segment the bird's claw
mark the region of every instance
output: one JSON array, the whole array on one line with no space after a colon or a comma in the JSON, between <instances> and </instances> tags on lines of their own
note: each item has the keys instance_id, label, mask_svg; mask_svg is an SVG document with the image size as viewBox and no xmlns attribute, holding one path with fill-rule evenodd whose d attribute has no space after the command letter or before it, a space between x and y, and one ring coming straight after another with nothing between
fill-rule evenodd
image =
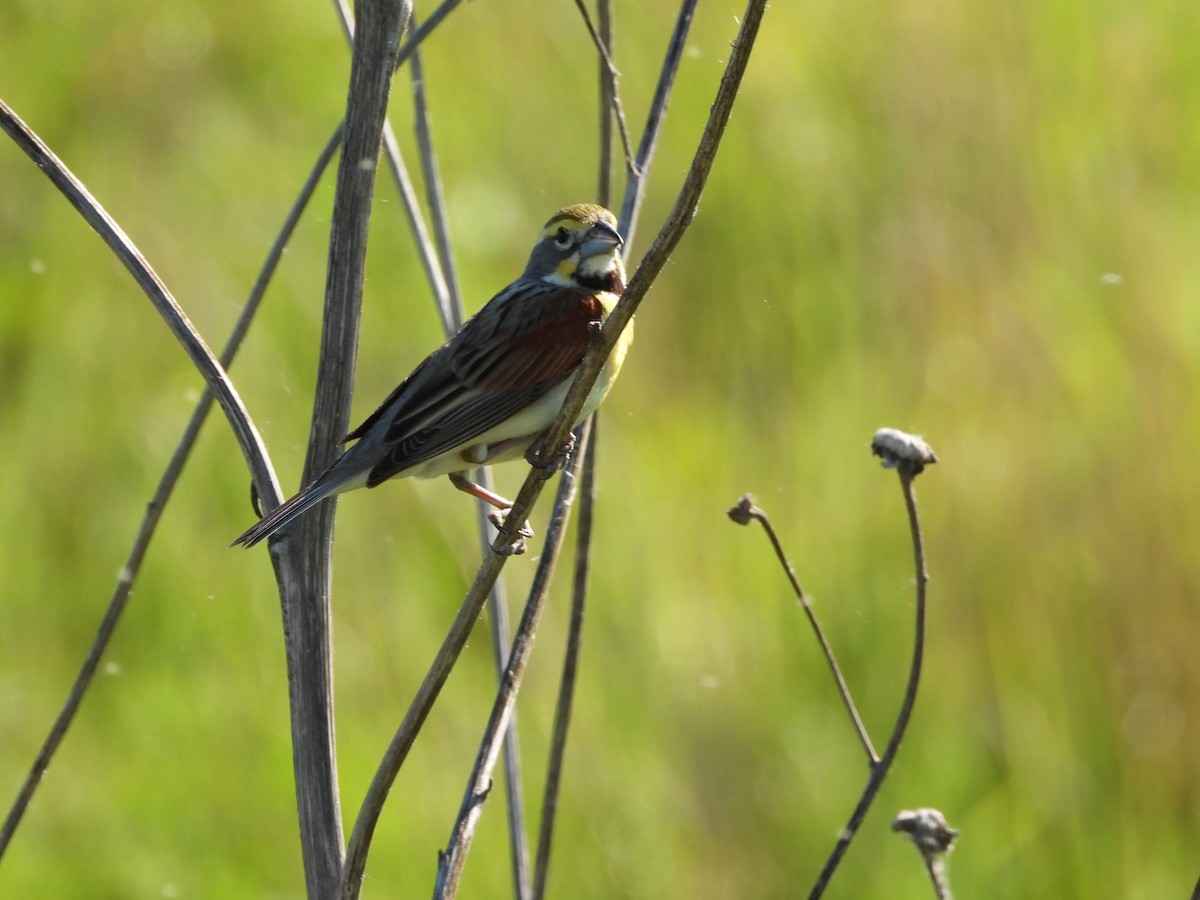
<instances>
[{"instance_id":1,"label":"bird's claw","mask_svg":"<svg viewBox=\"0 0 1200 900\"><path fill-rule=\"evenodd\" d=\"M527 521L518 529L514 531L507 527L507 518L509 510L505 509L497 509L488 513L488 521L503 534L515 534L513 541L498 551L503 555L523 555L527 549L527 540L533 538L534 533Z\"/></svg>"},{"instance_id":2,"label":"bird's claw","mask_svg":"<svg viewBox=\"0 0 1200 900\"><path fill-rule=\"evenodd\" d=\"M541 458L543 442L539 442L525 452L525 460L533 467L540 470L543 478L548 478L565 467L569 461L575 449L576 441L574 433L568 433L566 440L560 447L545 460Z\"/></svg>"}]
</instances>

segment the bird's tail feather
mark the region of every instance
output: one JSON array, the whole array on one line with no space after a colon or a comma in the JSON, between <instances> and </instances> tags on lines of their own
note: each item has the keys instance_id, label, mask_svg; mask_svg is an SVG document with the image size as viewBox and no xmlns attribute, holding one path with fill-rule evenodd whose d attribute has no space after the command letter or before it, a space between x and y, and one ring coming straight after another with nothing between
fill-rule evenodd
<instances>
[{"instance_id":1,"label":"bird's tail feather","mask_svg":"<svg viewBox=\"0 0 1200 900\"><path fill-rule=\"evenodd\" d=\"M268 513L257 523L233 541L231 546L253 547L328 497L339 492L349 478L327 478L323 477L312 484Z\"/></svg>"}]
</instances>

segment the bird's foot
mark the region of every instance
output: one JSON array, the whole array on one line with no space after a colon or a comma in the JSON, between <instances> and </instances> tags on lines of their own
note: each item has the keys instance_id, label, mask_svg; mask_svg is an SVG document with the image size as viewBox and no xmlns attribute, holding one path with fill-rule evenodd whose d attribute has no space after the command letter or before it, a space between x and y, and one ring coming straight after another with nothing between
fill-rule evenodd
<instances>
[{"instance_id":1,"label":"bird's foot","mask_svg":"<svg viewBox=\"0 0 1200 900\"><path fill-rule=\"evenodd\" d=\"M539 470L543 479L549 478L567 465L575 449L576 441L574 433L568 433L566 441L545 460L541 459L543 440L536 442L525 454L525 460L533 467Z\"/></svg>"},{"instance_id":2,"label":"bird's foot","mask_svg":"<svg viewBox=\"0 0 1200 900\"><path fill-rule=\"evenodd\" d=\"M509 509L497 509L488 513L488 519L499 532L506 535L514 535L512 542L498 551L503 555L523 555L527 550L527 540L533 539L534 533L527 521L519 528L514 530L508 527L507 520Z\"/></svg>"}]
</instances>

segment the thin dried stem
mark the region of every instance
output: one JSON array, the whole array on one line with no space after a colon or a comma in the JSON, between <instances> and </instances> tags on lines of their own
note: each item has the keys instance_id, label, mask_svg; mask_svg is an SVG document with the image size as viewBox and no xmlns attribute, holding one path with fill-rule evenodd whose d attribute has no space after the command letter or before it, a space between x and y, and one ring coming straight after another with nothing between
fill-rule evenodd
<instances>
[{"instance_id":1,"label":"thin dried stem","mask_svg":"<svg viewBox=\"0 0 1200 900\"><path fill-rule=\"evenodd\" d=\"M430 287L445 333L452 333L462 321L462 308L454 303L437 257L435 246L420 211L417 195L401 153L394 130L389 121L384 124L384 155L399 193L416 249Z\"/></svg>"},{"instance_id":2,"label":"thin dried stem","mask_svg":"<svg viewBox=\"0 0 1200 900\"><path fill-rule=\"evenodd\" d=\"M679 66L682 60L688 34L698 0L683 0L675 25L637 154L628 165L628 179L620 219L627 245L632 243L639 211L644 197L648 167L656 148ZM731 67L727 65L725 75L729 74Z\"/></svg>"},{"instance_id":3,"label":"thin dried stem","mask_svg":"<svg viewBox=\"0 0 1200 900\"><path fill-rule=\"evenodd\" d=\"M464 318L462 295L452 248L444 192L437 164L425 91L423 70L419 48L415 48L410 60L415 120L415 128L438 259L446 285L451 313L446 331L451 333L460 327Z\"/></svg>"},{"instance_id":4,"label":"thin dried stem","mask_svg":"<svg viewBox=\"0 0 1200 900\"><path fill-rule=\"evenodd\" d=\"M598 14L599 22L598 47L600 51L599 70L600 95L599 112L599 173L597 199L600 205L608 207L612 191L612 155L614 104L616 96L616 73L612 61L614 35L611 0L598 0Z\"/></svg>"},{"instance_id":5,"label":"thin dried stem","mask_svg":"<svg viewBox=\"0 0 1200 900\"><path fill-rule=\"evenodd\" d=\"M510 859L515 897L521 900L530 896L531 866L526 821L517 712L514 708L505 730L503 752L503 761L505 777L505 804L508 827ZM498 679L502 681L510 650L510 626L507 593L503 579L497 579L490 592L490 632ZM490 543L493 527L489 519L487 506L481 500L476 506L481 548L485 554ZM476 483L490 491L494 486L490 469L484 468L476 471Z\"/></svg>"},{"instance_id":6,"label":"thin dried stem","mask_svg":"<svg viewBox=\"0 0 1200 900\"><path fill-rule=\"evenodd\" d=\"M853 725L866 754L869 766L875 765L879 760L844 678L831 645L828 640L812 606L801 586L790 562L766 513L754 503L750 496L746 495L728 513L729 517L739 524L747 524L751 521L757 521L764 529L814 632L834 679L840 696L851 718Z\"/></svg>"},{"instance_id":7,"label":"thin dried stem","mask_svg":"<svg viewBox=\"0 0 1200 900\"><path fill-rule=\"evenodd\" d=\"M583 467L579 501L579 514L570 621L550 746L535 867L532 898L541 900L545 895L565 750L569 729L583 635L583 628L591 560L591 546L595 492L595 468L599 431L599 416L590 417L590 437Z\"/></svg>"},{"instance_id":8,"label":"thin dried stem","mask_svg":"<svg viewBox=\"0 0 1200 900\"><path fill-rule=\"evenodd\" d=\"M409 38L400 49L396 57L395 66L398 68L405 63L417 48L444 20L453 10L459 6L462 0L444 0L420 27L415 27Z\"/></svg>"},{"instance_id":9,"label":"thin dried stem","mask_svg":"<svg viewBox=\"0 0 1200 900\"><path fill-rule=\"evenodd\" d=\"M639 166L635 160L622 103L616 86L620 76L611 58L609 42L611 34L602 35L598 33L582 0L575 0L576 7L580 13L586 28L600 56L601 66L610 88L602 94L602 98L611 109L616 122L623 146L627 170L632 172ZM607 14L609 31L611 29L611 10L601 7L602 29Z\"/></svg>"},{"instance_id":10,"label":"thin dried stem","mask_svg":"<svg viewBox=\"0 0 1200 900\"><path fill-rule=\"evenodd\" d=\"M925 638L927 572L923 539L912 481L923 467L922 463L906 459L898 459L889 463L897 468L905 501L914 554L916 587L916 616L914 646L908 679L900 710L888 743L880 760L872 769L861 797L824 866L809 896L811 900L822 895L839 863L855 836L890 769L904 737L916 698L922 668Z\"/></svg>"},{"instance_id":11,"label":"thin dried stem","mask_svg":"<svg viewBox=\"0 0 1200 900\"><path fill-rule=\"evenodd\" d=\"M0 833L0 853L2 857L41 779L74 719L122 616L162 513L171 497L214 401L213 389L206 387L195 408L153 494L103 618L70 692L30 769ZM270 250L220 357L221 364L228 368L238 352L286 247L329 162L340 144L340 138L328 142L287 216Z\"/></svg>"},{"instance_id":12,"label":"thin dried stem","mask_svg":"<svg viewBox=\"0 0 1200 900\"><path fill-rule=\"evenodd\" d=\"M501 678L500 685L468 784L460 811L446 849L439 857L439 872L434 897L440 900L456 896L461 875L482 810L483 802L491 789L492 775L499 753L506 724L514 712L516 699L534 644L537 628L565 537L580 464L588 456L589 428L585 422L571 461L563 471L545 541L546 548L540 559L523 613Z\"/></svg>"},{"instance_id":13,"label":"thin dried stem","mask_svg":"<svg viewBox=\"0 0 1200 900\"><path fill-rule=\"evenodd\" d=\"M97 233L130 273L164 320L214 394L228 421L251 471L255 487L260 496L278 496L279 488L262 440L226 372L165 285L129 238L87 189L36 134L0 99L0 126L29 157Z\"/></svg>"},{"instance_id":14,"label":"thin dried stem","mask_svg":"<svg viewBox=\"0 0 1200 900\"><path fill-rule=\"evenodd\" d=\"M474 626L486 599L508 556L494 551L486 555L483 563L444 639L438 652L382 759L362 804L347 847L347 854L338 895L346 900L358 897L372 838L384 803L397 774Z\"/></svg>"},{"instance_id":15,"label":"thin dried stem","mask_svg":"<svg viewBox=\"0 0 1200 900\"><path fill-rule=\"evenodd\" d=\"M383 136L384 155L399 193L411 234L440 316L444 330L449 333L455 330L462 321L461 308L454 306L434 245L419 207L416 193L392 125L385 120ZM458 4L461 0L446 0L424 24L414 30L399 52L397 66L401 65ZM352 40L353 24L351 13L344 0L334 0L346 36Z\"/></svg>"},{"instance_id":16,"label":"thin dried stem","mask_svg":"<svg viewBox=\"0 0 1200 900\"><path fill-rule=\"evenodd\" d=\"M367 241L384 122L399 41L411 10L410 0L358 0L343 141L332 213L321 350L303 483L309 483L331 463L348 425L356 357ZM335 504L329 502L302 519L294 533L272 537L269 547L280 588L288 672L297 801L307 889L309 897L330 897L340 881L344 848L337 777L332 682L331 550Z\"/></svg>"},{"instance_id":17,"label":"thin dried stem","mask_svg":"<svg viewBox=\"0 0 1200 900\"><path fill-rule=\"evenodd\" d=\"M464 305L453 252L444 192L438 167L425 91L419 46L410 57L416 131L429 208L441 270L444 274L449 296L450 320L447 324L447 332L457 330L464 320ZM510 857L515 895L520 900L529 896L530 862L522 786L517 719L514 711L505 732L504 743L505 795L509 834ZM498 675L502 675L507 661L510 631L506 590L502 581L497 580L490 593L491 607L490 625L493 653ZM491 525L488 517L489 505L480 500L475 506L482 546L485 550L490 541ZM494 488L491 472L485 468L475 472L475 482L486 490Z\"/></svg>"}]
</instances>

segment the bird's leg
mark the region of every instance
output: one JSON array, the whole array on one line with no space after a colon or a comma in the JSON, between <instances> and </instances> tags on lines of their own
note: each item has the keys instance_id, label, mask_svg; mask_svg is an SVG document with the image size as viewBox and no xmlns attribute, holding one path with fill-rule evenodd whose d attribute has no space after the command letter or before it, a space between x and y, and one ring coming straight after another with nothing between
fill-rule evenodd
<instances>
[{"instance_id":1,"label":"bird's leg","mask_svg":"<svg viewBox=\"0 0 1200 900\"><path fill-rule=\"evenodd\" d=\"M488 514L488 519L498 530L503 531L506 523L507 514L513 505L511 501L473 482L460 472L452 472L448 476L453 485L458 489L497 508ZM514 555L520 555L526 551L526 540L532 538L534 534L527 521L516 533L515 539L508 549Z\"/></svg>"},{"instance_id":2,"label":"bird's leg","mask_svg":"<svg viewBox=\"0 0 1200 900\"><path fill-rule=\"evenodd\" d=\"M525 460L533 467L540 470L543 479L548 478L565 467L573 454L576 444L574 432L569 432L566 440L545 462L540 458L544 437L536 441L525 453Z\"/></svg>"},{"instance_id":3,"label":"bird's leg","mask_svg":"<svg viewBox=\"0 0 1200 900\"><path fill-rule=\"evenodd\" d=\"M448 476L454 486L458 489L479 499L500 510L506 510L512 507L512 502L501 496L471 481L460 472L452 472Z\"/></svg>"}]
</instances>

